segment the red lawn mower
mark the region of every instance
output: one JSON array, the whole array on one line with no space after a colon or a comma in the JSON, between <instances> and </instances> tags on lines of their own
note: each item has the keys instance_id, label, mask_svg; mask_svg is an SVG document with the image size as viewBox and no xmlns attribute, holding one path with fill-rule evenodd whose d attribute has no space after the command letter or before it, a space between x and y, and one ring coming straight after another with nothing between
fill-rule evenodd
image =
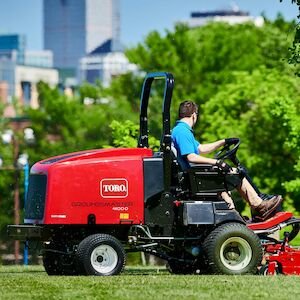
<instances>
[{"instance_id":1,"label":"red lawn mower","mask_svg":"<svg viewBox=\"0 0 300 300\"><path fill-rule=\"evenodd\" d=\"M137 148L125 149L97 149L61 155L38 162L31 167L29 185L25 211L25 223L21 225L8 225L8 233L11 238L27 241L42 241L43 264L48 275L112 275L119 274L125 266L126 252L142 251L166 260L169 271L176 274L210 273L225 274L256 274L264 257L267 263L260 269L263 274L272 274L276 272L287 274L298 272L298 268L291 261L299 262L299 254L286 243L295 237L299 230L299 221L289 213L279 213L267 222L248 224L235 209L228 209L227 204L218 196L220 192L234 189L240 179L235 175L225 173L211 165L193 165L187 170L182 169L172 148L170 129L170 108L174 83L172 73L149 73L145 79L142 90L140 116L140 134ZM163 80L165 84L164 89L162 111L162 133L160 151L154 153L148 146L148 106L152 83L156 80ZM239 146L239 142L232 146L226 145L216 158L228 159L241 167L236 155ZM269 237L271 233L288 225L293 228L281 243Z\"/></svg>"}]
</instances>

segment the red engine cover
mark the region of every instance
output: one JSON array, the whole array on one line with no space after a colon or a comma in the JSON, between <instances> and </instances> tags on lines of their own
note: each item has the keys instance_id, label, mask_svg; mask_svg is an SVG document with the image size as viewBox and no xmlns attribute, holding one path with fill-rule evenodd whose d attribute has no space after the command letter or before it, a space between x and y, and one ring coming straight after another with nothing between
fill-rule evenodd
<instances>
[{"instance_id":1,"label":"red engine cover","mask_svg":"<svg viewBox=\"0 0 300 300\"><path fill-rule=\"evenodd\" d=\"M112 149L94 150L74 153L61 156L42 161L34 165L31 170L31 174L47 174L47 183L44 216L44 220L30 220L36 223L43 224L87 224L89 215L94 215L96 219L96 224L117 224L124 223L139 224L144 222L144 187L143 158L152 156L152 150L138 148L136 149Z\"/></svg>"}]
</instances>

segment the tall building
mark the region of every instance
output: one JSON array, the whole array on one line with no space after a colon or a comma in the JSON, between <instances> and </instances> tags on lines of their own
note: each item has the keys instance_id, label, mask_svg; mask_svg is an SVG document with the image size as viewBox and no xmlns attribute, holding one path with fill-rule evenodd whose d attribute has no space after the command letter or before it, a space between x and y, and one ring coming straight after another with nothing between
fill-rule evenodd
<instances>
[{"instance_id":1,"label":"tall building","mask_svg":"<svg viewBox=\"0 0 300 300\"><path fill-rule=\"evenodd\" d=\"M0 35L0 58L15 59L17 60L17 63L22 64L24 63L24 59L26 44L26 39L24 35L16 34L3 34L5 35Z\"/></svg>"},{"instance_id":2,"label":"tall building","mask_svg":"<svg viewBox=\"0 0 300 300\"><path fill-rule=\"evenodd\" d=\"M81 58L95 49L109 39L119 40L120 36L119 0L44 0L43 13L44 11L44 48L53 51L54 57L54 67L61 69L75 71Z\"/></svg>"}]
</instances>

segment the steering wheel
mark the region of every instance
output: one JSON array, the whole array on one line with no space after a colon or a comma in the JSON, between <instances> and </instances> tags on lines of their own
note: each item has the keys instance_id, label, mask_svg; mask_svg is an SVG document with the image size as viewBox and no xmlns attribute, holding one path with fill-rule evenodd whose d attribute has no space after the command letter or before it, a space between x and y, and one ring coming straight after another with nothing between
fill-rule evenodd
<instances>
[{"instance_id":1,"label":"steering wheel","mask_svg":"<svg viewBox=\"0 0 300 300\"><path fill-rule=\"evenodd\" d=\"M238 161L236 157L236 153L240 145L240 139L236 139L238 140L234 143L230 144L226 144L215 154L214 158L219 160L220 159L224 160L226 159L230 159L236 166L238 163Z\"/></svg>"}]
</instances>

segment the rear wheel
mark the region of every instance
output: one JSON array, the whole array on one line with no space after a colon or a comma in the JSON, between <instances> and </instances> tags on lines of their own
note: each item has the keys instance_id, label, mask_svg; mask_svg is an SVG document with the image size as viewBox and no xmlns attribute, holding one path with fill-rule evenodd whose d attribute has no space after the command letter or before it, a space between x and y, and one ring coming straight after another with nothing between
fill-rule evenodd
<instances>
[{"instance_id":1,"label":"rear wheel","mask_svg":"<svg viewBox=\"0 0 300 300\"><path fill-rule=\"evenodd\" d=\"M102 276L115 275L120 273L123 269L125 265L125 260L126 254L124 249L121 243L117 239L112 236L105 234L96 234L87 237L79 244L76 255L76 258L79 269L88 275L95 275Z\"/></svg>"},{"instance_id":2,"label":"rear wheel","mask_svg":"<svg viewBox=\"0 0 300 300\"><path fill-rule=\"evenodd\" d=\"M244 225L239 223L229 223L220 226L210 233L205 240L203 245L208 261L209 268L213 273L233 275L236 274L253 274L257 272L257 268L262 259L262 248L258 236Z\"/></svg>"}]
</instances>

